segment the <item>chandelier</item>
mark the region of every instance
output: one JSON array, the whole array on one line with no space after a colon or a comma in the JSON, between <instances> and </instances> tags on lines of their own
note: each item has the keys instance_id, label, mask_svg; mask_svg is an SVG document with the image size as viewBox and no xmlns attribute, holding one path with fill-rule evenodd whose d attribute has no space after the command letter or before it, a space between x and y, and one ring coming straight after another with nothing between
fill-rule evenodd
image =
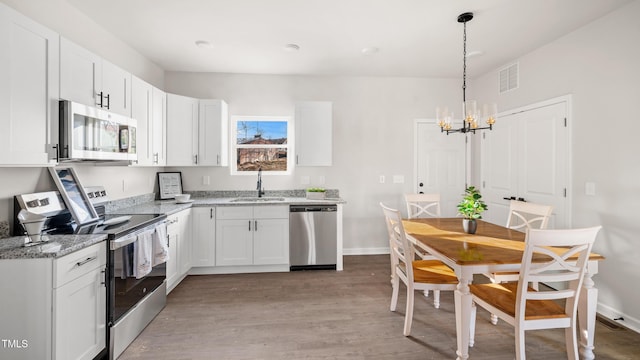
<instances>
[{"instance_id":1,"label":"chandelier","mask_svg":"<svg viewBox=\"0 0 640 360\"><path fill-rule=\"evenodd\" d=\"M466 45L467 41L466 34L466 26L467 22L473 19L473 13L467 12L458 16L457 21L464 24L463 39L463 103L462 111L464 119L462 127L454 129L452 126L453 112L449 112L446 107L441 110L438 106L436 110L437 125L441 127L441 132L452 133L471 133L475 134L476 131L488 129L492 131L492 127L496 120L497 112L497 104L484 105L481 114L475 100L466 101L466 66L467 52ZM479 127L479 124L483 119L488 126Z\"/></svg>"}]
</instances>

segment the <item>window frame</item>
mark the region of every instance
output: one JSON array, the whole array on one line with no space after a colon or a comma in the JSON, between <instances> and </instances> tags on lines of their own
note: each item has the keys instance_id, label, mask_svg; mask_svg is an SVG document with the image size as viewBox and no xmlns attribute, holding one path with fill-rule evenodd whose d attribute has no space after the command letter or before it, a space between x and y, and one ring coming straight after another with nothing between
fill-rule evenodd
<instances>
[{"instance_id":1,"label":"window frame","mask_svg":"<svg viewBox=\"0 0 640 360\"><path fill-rule=\"evenodd\" d=\"M293 156L294 148L294 122L292 116L255 116L235 115L231 117L230 136L230 175L245 175L256 176L258 171L238 171L237 163L238 159L237 153L239 148L249 148L262 149L279 148L286 149L287 156L286 167L287 171L275 171L263 170L262 175L291 175L293 172L294 160ZM239 145L237 140L238 138L238 123L243 121L260 122L286 122L287 126L287 141L285 144L273 145Z\"/></svg>"}]
</instances>

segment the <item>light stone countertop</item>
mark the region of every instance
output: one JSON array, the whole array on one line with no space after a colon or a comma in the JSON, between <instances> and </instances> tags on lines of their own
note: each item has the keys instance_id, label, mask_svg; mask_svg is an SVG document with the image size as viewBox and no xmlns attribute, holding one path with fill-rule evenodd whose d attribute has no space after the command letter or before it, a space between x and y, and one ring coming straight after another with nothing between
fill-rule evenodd
<instances>
[{"instance_id":1,"label":"light stone countertop","mask_svg":"<svg viewBox=\"0 0 640 360\"><path fill-rule=\"evenodd\" d=\"M9 259L24 259L47 258L55 258L63 256L100 242L105 241L108 236L105 234L95 234L91 235L46 235L49 241L36 245L24 247L25 236L18 236L0 239L0 260Z\"/></svg>"}]
</instances>

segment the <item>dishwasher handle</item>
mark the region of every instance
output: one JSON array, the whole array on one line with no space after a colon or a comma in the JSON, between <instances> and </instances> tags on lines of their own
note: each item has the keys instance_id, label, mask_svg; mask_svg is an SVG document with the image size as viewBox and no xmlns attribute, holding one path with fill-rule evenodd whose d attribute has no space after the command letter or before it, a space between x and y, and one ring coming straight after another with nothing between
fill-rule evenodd
<instances>
[{"instance_id":1,"label":"dishwasher handle","mask_svg":"<svg viewBox=\"0 0 640 360\"><path fill-rule=\"evenodd\" d=\"M290 208L290 212L294 213L295 212L336 212L337 210L337 206L335 205L323 205L319 206L303 205L291 205Z\"/></svg>"}]
</instances>

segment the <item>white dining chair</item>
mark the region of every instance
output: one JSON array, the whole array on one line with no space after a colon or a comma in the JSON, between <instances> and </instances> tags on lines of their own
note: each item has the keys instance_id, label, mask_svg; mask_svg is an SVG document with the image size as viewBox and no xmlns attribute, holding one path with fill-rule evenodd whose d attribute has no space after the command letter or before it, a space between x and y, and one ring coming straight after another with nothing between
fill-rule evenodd
<instances>
[{"instance_id":1,"label":"white dining chair","mask_svg":"<svg viewBox=\"0 0 640 360\"><path fill-rule=\"evenodd\" d=\"M507 228L524 232L530 229L546 229L553 210L553 206L513 200L511 200L509 214L506 225ZM484 275L494 283L511 282L518 281L519 276L518 272L503 272L499 273L490 273ZM539 287L538 281L531 284L536 291ZM493 321L498 321L494 317Z\"/></svg>"},{"instance_id":2,"label":"white dining chair","mask_svg":"<svg viewBox=\"0 0 640 360\"><path fill-rule=\"evenodd\" d=\"M470 346L474 345L476 313L476 305L481 307L496 315L515 328L515 347L516 359L525 360L525 331L532 330L559 328L565 328L566 352L570 360L577 360L578 356L576 320L577 308L587 261L595 239L601 226L581 229L546 230L532 229L527 232L525 249L517 283L493 284L473 284L468 286L473 298L471 317ZM557 290L550 288L544 291L537 291L527 285L531 282L546 282L544 281L565 283L566 287L561 287Z\"/></svg>"},{"instance_id":3,"label":"white dining chair","mask_svg":"<svg viewBox=\"0 0 640 360\"><path fill-rule=\"evenodd\" d=\"M414 246L407 238L402 222L402 217L400 211L387 207L381 202L389 237L392 272L392 294L390 310L395 312L397 305L400 280L404 283L407 289L407 294L404 329L404 335L409 337L412 323L414 302L414 291L432 290L434 294L434 308L440 308L440 290L454 291L458 285L458 280L454 272L440 260L415 260L415 251Z\"/></svg>"}]
</instances>

